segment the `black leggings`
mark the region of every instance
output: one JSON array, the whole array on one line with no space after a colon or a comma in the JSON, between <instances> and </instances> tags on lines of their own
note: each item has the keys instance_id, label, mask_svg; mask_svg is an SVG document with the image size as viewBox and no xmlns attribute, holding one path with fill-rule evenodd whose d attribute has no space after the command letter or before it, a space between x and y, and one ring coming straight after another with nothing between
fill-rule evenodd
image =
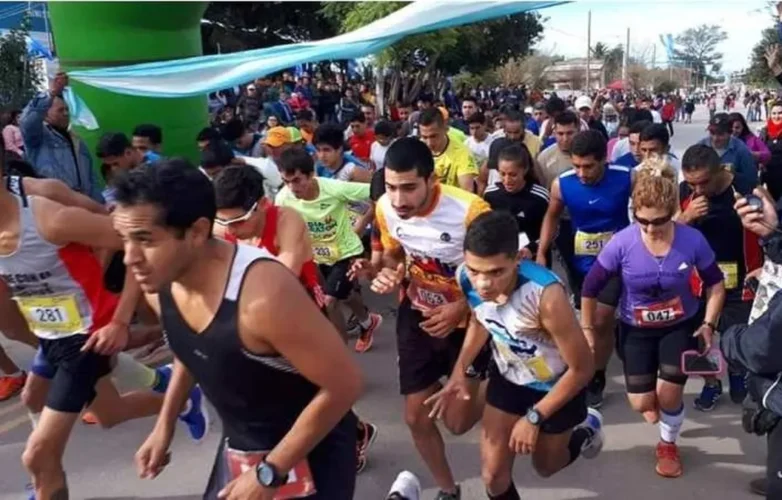
<instances>
[{"instance_id":1,"label":"black leggings","mask_svg":"<svg viewBox=\"0 0 782 500\"><path fill-rule=\"evenodd\" d=\"M669 135L672 137L674 134L673 123L672 119L671 121L666 121L664 122L666 126L667 126L669 131Z\"/></svg>"}]
</instances>

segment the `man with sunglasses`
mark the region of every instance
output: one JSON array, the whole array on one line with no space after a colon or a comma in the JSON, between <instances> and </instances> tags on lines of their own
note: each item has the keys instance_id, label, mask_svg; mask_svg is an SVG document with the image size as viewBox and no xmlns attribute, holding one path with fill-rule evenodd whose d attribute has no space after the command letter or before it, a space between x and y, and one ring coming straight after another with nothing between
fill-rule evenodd
<instances>
[{"instance_id":1,"label":"man with sunglasses","mask_svg":"<svg viewBox=\"0 0 782 500\"><path fill-rule=\"evenodd\" d=\"M737 197L751 193L754 186L731 170L724 168L717 153L709 146L698 144L690 147L684 154L682 165L682 174L684 181L680 183L679 196L682 211L678 218L679 222L687 224L701 231L716 254L718 264L725 277L726 301L718 325L718 331L724 331L732 325L747 323L755 293L747 286L748 275L762 265L763 256L757 235L744 229L740 219L733 207ZM706 412L713 410L722 394L722 382L715 377L705 377L705 383L700 395L694 402L695 409ZM745 373L733 369L729 374L730 398L736 404L741 404L747 393ZM696 285L701 286L700 280L696 280Z\"/></svg>"},{"instance_id":2,"label":"man with sunglasses","mask_svg":"<svg viewBox=\"0 0 782 500\"><path fill-rule=\"evenodd\" d=\"M339 330L341 323L332 317L341 314L338 310L326 308L326 297L322 284L322 277L313 258L313 249L306 223L293 208L273 206L265 196L263 176L253 169L245 166L234 166L222 170L214 180L217 211L214 231L228 241L245 243L265 249L275 256L289 269L298 276L301 283L318 306ZM367 451L377 437L377 427L359 419L357 449L358 473L365 467Z\"/></svg>"},{"instance_id":3,"label":"man with sunglasses","mask_svg":"<svg viewBox=\"0 0 782 500\"><path fill-rule=\"evenodd\" d=\"M596 260L599 253L615 233L629 224L628 210L633 178L631 168L606 164L606 141L601 133L594 131L579 132L574 138L570 151L573 168L559 175L552 183L550 193L550 202L542 227L537 259L538 264L547 265L546 256L557 233L557 225L566 208L572 220L572 236L574 243L574 255L571 260L573 267L571 287L577 305L581 304L580 293L584 278ZM614 313L619 300L621 281L615 276L602 290L598 299L599 305L594 323L583 323L582 327L595 353L596 374L588 387L587 399L590 406L596 408L602 405L603 393L605 385L605 371L613 349Z\"/></svg>"}]
</instances>

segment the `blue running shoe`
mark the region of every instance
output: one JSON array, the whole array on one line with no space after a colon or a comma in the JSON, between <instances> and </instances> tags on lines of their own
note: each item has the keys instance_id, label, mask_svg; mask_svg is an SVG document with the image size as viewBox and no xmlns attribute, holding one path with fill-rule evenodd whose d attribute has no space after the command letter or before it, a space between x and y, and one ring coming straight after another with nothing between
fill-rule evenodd
<instances>
[{"instance_id":1,"label":"blue running shoe","mask_svg":"<svg viewBox=\"0 0 782 500\"><path fill-rule=\"evenodd\" d=\"M729 373L729 393L731 401L735 404L742 404L748 393L746 374L744 373Z\"/></svg>"},{"instance_id":2,"label":"blue running shoe","mask_svg":"<svg viewBox=\"0 0 782 500\"><path fill-rule=\"evenodd\" d=\"M156 381L155 386L151 388L154 392L161 393L165 393L169 384L172 375L173 365L168 363L167 365L161 366L155 369L156 375Z\"/></svg>"},{"instance_id":3,"label":"blue running shoe","mask_svg":"<svg viewBox=\"0 0 782 500\"><path fill-rule=\"evenodd\" d=\"M713 383L705 383L700 395L694 401L694 408L700 411L707 412L712 411L716 405L723 392L722 382L718 380Z\"/></svg>"},{"instance_id":4,"label":"blue running shoe","mask_svg":"<svg viewBox=\"0 0 782 500\"><path fill-rule=\"evenodd\" d=\"M34 484L28 483L25 487L25 491L28 496L27 495L28 500L36 500L35 493L35 489L33 485Z\"/></svg>"},{"instance_id":5,"label":"blue running shoe","mask_svg":"<svg viewBox=\"0 0 782 500\"><path fill-rule=\"evenodd\" d=\"M186 424L192 439L197 442L201 442L206 436L209 430L209 414L205 402L202 391L197 385L191 391L188 403L187 410L179 415L179 420Z\"/></svg>"},{"instance_id":6,"label":"blue running shoe","mask_svg":"<svg viewBox=\"0 0 782 500\"><path fill-rule=\"evenodd\" d=\"M587 459L592 459L599 455L604 445L605 437L602 429L603 423L603 418L601 413L597 410L593 408L588 408L588 415L584 422L577 427L587 428L591 430L592 437L583 443L582 447L581 456Z\"/></svg>"}]
</instances>

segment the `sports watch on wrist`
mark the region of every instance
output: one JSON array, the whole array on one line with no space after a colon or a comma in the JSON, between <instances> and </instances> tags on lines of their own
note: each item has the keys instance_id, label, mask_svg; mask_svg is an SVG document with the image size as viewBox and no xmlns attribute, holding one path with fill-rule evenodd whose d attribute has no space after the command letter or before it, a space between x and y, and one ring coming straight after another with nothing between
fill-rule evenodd
<instances>
[{"instance_id":1,"label":"sports watch on wrist","mask_svg":"<svg viewBox=\"0 0 782 500\"><path fill-rule=\"evenodd\" d=\"M264 460L256 466L256 478L261 485L267 488L275 488L281 486L287 482L288 474L281 475L275 466L269 463Z\"/></svg>"},{"instance_id":2,"label":"sports watch on wrist","mask_svg":"<svg viewBox=\"0 0 782 500\"><path fill-rule=\"evenodd\" d=\"M539 426L543 421L543 416L538 410L533 407L528 410L525 417L531 424L535 426Z\"/></svg>"}]
</instances>

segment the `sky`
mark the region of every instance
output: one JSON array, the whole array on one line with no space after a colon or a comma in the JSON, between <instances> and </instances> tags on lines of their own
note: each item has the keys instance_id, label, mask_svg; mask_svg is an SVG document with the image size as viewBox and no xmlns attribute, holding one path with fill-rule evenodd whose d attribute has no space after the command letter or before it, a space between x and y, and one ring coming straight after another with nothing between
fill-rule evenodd
<instances>
[{"instance_id":1,"label":"sky","mask_svg":"<svg viewBox=\"0 0 782 500\"><path fill-rule=\"evenodd\" d=\"M673 1L649 0L642 2L631 0L586 0L552 7L539 11L546 20L543 38L535 47L545 53L559 54L569 57L586 57L588 10L592 12L592 46L601 41L611 47L626 41L626 29L630 27L630 55L636 55L639 50L646 49L647 64L651 62L652 48L656 44L656 66L665 66L667 62L666 52L659 40L659 35L669 33L675 36L686 29L702 24L718 24L728 33L728 39L719 45L719 51L723 53L723 72L737 71L748 67L752 48L761 39L761 30L772 25L771 11L766 0L721 1L685 0Z\"/></svg>"}]
</instances>

